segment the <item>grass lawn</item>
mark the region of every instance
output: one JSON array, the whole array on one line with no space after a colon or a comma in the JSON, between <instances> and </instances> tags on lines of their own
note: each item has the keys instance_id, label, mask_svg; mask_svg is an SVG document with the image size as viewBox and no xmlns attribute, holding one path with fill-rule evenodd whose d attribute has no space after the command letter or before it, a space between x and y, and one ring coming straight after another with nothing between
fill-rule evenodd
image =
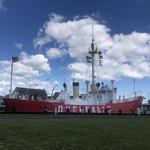
<instances>
[{"instance_id":1,"label":"grass lawn","mask_svg":"<svg viewBox=\"0 0 150 150\"><path fill-rule=\"evenodd\" d=\"M150 117L126 116L76 116L68 115L64 116L60 115L56 116L44 114L36 114L32 115L26 114L0 114L0 150L139 150L150 149Z\"/></svg>"}]
</instances>

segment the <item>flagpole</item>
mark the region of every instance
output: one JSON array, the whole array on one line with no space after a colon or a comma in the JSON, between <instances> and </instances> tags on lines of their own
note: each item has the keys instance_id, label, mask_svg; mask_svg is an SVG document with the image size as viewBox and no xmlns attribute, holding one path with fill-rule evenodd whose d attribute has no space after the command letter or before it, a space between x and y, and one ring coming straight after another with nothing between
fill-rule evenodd
<instances>
[{"instance_id":1,"label":"flagpole","mask_svg":"<svg viewBox=\"0 0 150 150\"><path fill-rule=\"evenodd\" d=\"M13 63L20 61L19 60L19 58L17 57L12 57L11 64L11 73L10 84L10 88L9 92L11 93L12 92L12 88L13 80L12 82L13 76Z\"/></svg>"},{"instance_id":2,"label":"flagpole","mask_svg":"<svg viewBox=\"0 0 150 150\"><path fill-rule=\"evenodd\" d=\"M12 82L13 70L13 60L11 60L11 76L10 85L10 89L9 91L11 94L12 90Z\"/></svg>"}]
</instances>

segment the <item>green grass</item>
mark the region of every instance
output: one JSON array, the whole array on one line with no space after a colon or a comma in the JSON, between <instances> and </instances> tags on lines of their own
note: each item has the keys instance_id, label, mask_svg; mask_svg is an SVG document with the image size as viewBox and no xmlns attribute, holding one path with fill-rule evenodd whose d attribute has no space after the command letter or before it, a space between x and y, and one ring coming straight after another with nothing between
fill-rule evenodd
<instances>
[{"instance_id":1,"label":"green grass","mask_svg":"<svg viewBox=\"0 0 150 150\"><path fill-rule=\"evenodd\" d=\"M40 115L27 115L4 114L0 114L0 150L78 150L137 150L150 149L150 118L141 116L142 117L134 116L64 116Z\"/></svg>"}]
</instances>

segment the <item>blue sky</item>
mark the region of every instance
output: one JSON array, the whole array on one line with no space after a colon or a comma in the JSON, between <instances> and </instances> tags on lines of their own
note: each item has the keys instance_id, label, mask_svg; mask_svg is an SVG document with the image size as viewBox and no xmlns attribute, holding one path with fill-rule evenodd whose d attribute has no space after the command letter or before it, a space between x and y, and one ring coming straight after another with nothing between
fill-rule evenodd
<instances>
[{"instance_id":1,"label":"blue sky","mask_svg":"<svg viewBox=\"0 0 150 150\"><path fill-rule=\"evenodd\" d=\"M85 61L84 55L88 52L88 46L90 45L91 31L91 24L94 23L95 41L99 49L100 49L104 52L103 68L97 68L97 76L98 80L102 80L109 84L109 80L115 79L118 90L118 94L129 96L133 96L133 78L136 78L136 89L147 98L150 92L149 88L150 82L150 42L150 8L149 10L150 0L68 0L8 0L0 0L0 69L0 93L3 94L9 92L10 74L10 60L12 56L19 56L20 60L19 62L14 64L14 69L13 87L18 86L23 86L28 87L36 83L37 83L40 88L45 88L50 93L51 89L55 84L59 84L58 90L62 89L62 83L66 81L71 90L70 84L73 78L81 82L81 91L84 87L84 80L88 78L89 80L90 72Z\"/></svg>"}]
</instances>

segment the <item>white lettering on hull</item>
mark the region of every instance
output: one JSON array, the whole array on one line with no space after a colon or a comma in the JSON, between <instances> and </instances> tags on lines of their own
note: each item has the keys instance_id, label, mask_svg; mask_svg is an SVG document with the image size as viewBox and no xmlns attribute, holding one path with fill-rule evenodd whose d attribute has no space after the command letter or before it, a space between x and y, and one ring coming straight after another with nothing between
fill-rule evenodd
<instances>
[{"instance_id":1,"label":"white lettering on hull","mask_svg":"<svg viewBox=\"0 0 150 150\"><path fill-rule=\"evenodd\" d=\"M89 111L89 106L86 106L85 108L85 112L88 113Z\"/></svg>"},{"instance_id":2,"label":"white lettering on hull","mask_svg":"<svg viewBox=\"0 0 150 150\"><path fill-rule=\"evenodd\" d=\"M56 107L59 109L56 111L60 112L64 112L68 110L71 112L76 113L87 113L91 112L92 113L105 113L105 107L103 106L104 107L96 106L89 106L85 105L83 106L79 105L81 106L77 105L79 106L75 105L68 105L64 106L60 106Z\"/></svg>"},{"instance_id":3,"label":"white lettering on hull","mask_svg":"<svg viewBox=\"0 0 150 150\"><path fill-rule=\"evenodd\" d=\"M82 113L84 112L84 110L82 106L79 106L79 112Z\"/></svg>"},{"instance_id":4,"label":"white lettering on hull","mask_svg":"<svg viewBox=\"0 0 150 150\"><path fill-rule=\"evenodd\" d=\"M58 112L63 112L63 106L58 106Z\"/></svg>"},{"instance_id":5,"label":"white lettering on hull","mask_svg":"<svg viewBox=\"0 0 150 150\"><path fill-rule=\"evenodd\" d=\"M97 113L101 113L101 110L99 106L97 106Z\"/></svg>"},{"instance_id":6,"label":"white lettering on hull","mask_svg":"<svg viewBox=\"0 0 150 150\"><path fill-rule=\"evenodd\" d=\"M92 113L95 113L96 111L95 112L95 108L96 107L92 106Z\"/></svg>"},{"instance_id":7,"label":"white lettering on hull","mask_svg":"<svg viewBox=\"0 0 150 150\"><path fill-rule=\"evenodd\" d=\"M77 112L77 106L73 106L73 112Z\"/></svg>"}]
</instances>

